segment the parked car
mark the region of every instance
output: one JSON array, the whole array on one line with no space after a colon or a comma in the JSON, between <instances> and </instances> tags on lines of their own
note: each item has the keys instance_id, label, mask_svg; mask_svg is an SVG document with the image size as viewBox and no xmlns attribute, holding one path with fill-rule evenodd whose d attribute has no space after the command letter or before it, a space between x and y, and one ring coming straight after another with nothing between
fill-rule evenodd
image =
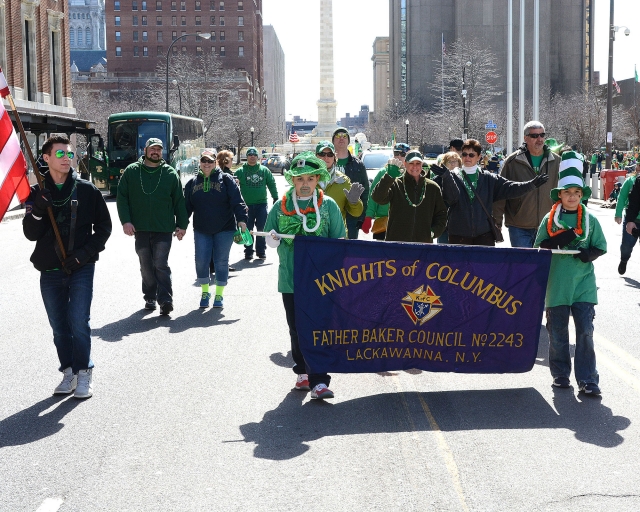
<instances>
[{"instance_id":1,"label":"parked car","mask_svg":"<svg viewBox=\"0 0 640 512\"><path fill-rule=\"evenodd\" d=\"M268 159L265 165L272 173L277 173L284 174L284 171L289 169L290 164L288 160L285 155L281 154L272 154Z\"/></svg>"},{"instance_id":2,"label":"parked car","mask_svg":"<svg viewBox=\"0 0 640 512\"><path fill-rule=\"evenodd\" d=\"M260 160L261 165L265 165L265 167L267 163L270 158L277 155L277 153L266 153L261 155Z\"/></svg>"},{"instance_id":3,"label":"parked car","mask_svg":"<svg viewBox=\"0 0 640 512\"><path fill-rule=\"evenodd\" d=\"M365 166L370 184L381 169L387 164L389 159L393 158L393 153L392 149L377 149L363 152L361 160Z\"/></svg>"}]
</instances>

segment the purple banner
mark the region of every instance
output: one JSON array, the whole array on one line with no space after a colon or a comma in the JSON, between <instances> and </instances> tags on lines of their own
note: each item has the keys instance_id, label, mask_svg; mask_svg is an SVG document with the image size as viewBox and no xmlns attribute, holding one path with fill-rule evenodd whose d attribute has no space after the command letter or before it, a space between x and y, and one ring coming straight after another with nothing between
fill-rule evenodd
<instances>
[{"instance_id":1,"label":"purple banner","mask_svg":"<svg viewBox=\"0 0 640 512\"><path fill-rule=\"evenodd\" d=\"M309 372L365 373L417 368L422 370L467 373L517 373L531 370L536 357L551 256L551 251L521 249L419 244L389 243L309 237L295 237L294 279L296 322L300 344Z\"/></svg>"}]
</instances>

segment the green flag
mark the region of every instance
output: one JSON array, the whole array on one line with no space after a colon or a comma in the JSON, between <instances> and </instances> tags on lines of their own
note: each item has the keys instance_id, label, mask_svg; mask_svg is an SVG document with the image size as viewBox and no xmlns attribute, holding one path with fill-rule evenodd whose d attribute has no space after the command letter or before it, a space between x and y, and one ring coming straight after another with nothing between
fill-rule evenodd
<instances>
[{"instance_id":1,"label":"green flag","mask_svg":"<svg viewBox=\"0 0 640 512\"><path fill-rule=\"evenodd\" d=\"M637 70L636 66L634 65L635 76L635 80L636 82L640 82L640 81Z\"/></svg>"}]
</instances>

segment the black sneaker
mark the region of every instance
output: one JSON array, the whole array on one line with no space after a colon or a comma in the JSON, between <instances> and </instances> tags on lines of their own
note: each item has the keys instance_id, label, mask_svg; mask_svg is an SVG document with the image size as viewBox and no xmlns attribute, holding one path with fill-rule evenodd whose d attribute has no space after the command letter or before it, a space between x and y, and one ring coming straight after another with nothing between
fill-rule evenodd
<instances>
[{"instance_id":1,"label":"black sneaker","mask_svg":"<svg viewBox=\"0 0 640 512\"><path fill-rule=\"evenodd\" d=\"M145 304L144 309L152 311L156 309L156 301L154 300L149 300L145 302Z\"/></svg>"},{"instance_id":2,"label":"black sneaker","mask_svg":"<svg viewBox=\"0 0 640 512\"><path fill-rule=\"evenodd\" d=\"M626 261L620 261L618 268L618 272L620 275L624 275L626 271L627 263Z\"/></svg>"},{"instance_id":3,"label":"black sneaker","mask_svg":"<svg viewBox=\"0 0 640 512\"><path fill-rule=\"evenodd\" d=\"M597 395L601 395L601 391L598 385L594 383L581 383L579 389L580 391L586 394Z\"/></svg>"},{"instance_id":4,"label":"black sneaker","mask_svg":"<svg viewBox=\"0 0 640 512\"><path fill-rule=\"evenodd\" d=\"M257 258L261 260L265 260L266 258L266 254L259 254L261 255L257 255Z\"/></svg>"},{"instance_id":5,"label":"black sneaker","mask_svg":"<svg viewBox=\"0 0 640 512\"><path fill-rule=\"evenodd\" d=\"M570 380L569 378L565 377L555 377L552 384L554 387L563 388L569 388L571 387Z\"/></svg>"},{"instance_id":6,"label":"black sneaker","mask_svg":"<svg viewBox=\"0 0 640 512\"><path fill-rule=\"evenodd\" d=\"M160 306L160 315L166 316L170 314L173 310L173 306L171 302L166 302Z\"/></svg>"},{"instance_id":7,"label":"black sneaker","mask_svg":"<svg viewBox=\"0 0 640 512\"><path fill-rule=\"evenodd\" d=\"M244 259L247 260L251 260L253 259L253 255L251 254L245 254L245 255Z\"/></svg>"}]
</instances>

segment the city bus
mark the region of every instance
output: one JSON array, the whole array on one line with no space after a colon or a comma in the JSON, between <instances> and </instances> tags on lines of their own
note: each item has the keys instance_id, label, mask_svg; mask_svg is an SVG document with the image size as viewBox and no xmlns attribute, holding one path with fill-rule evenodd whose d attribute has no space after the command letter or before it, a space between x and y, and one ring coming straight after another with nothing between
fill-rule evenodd
<instances>
[{"instance_id":1,"label":"city bus","mask_svg":"<svg viewBox=\"0 0 640 512\"><path fill-rule=\"evenodd\" d=\"M112 114L108 120L108 132L106 142L98 135L92 135L88 149L91 180L97 187L113 196L117 195L117 188L120 177L126 167L143 156L145 143L150 137L159 138L163 143L163 159L177 170L180 175L183 186L198 169L200 153L205 148L204 125L201 119L162 112L141 111Z\"/></svg>"}]
</instances>

